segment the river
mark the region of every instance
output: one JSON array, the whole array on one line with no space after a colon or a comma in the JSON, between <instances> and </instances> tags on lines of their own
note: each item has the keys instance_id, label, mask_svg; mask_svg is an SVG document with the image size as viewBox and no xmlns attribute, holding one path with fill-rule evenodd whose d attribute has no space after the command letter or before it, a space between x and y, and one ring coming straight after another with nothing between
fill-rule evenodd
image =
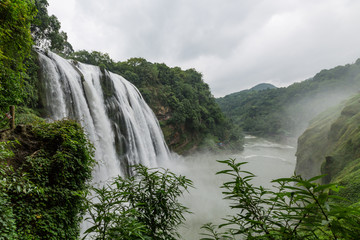
<instances>
[{"instance_id":1,"label":"river","mask_svg":"<svg viewBox=\"0 0 360 240\"><path fill-rule=\"evenodd\" d=\"M189 207L192 214L187 214L185 224L181 226L180 233L183 239L188 240L197 240L202 237L198 233L205 232L199 228L204 224L210 222L218 224L222 222L222 218L231 213L228 203L222 199L221 189L219 188L226 179L225 176L215 175L216 172L225 168L225 165L217 162L216 160L223 160L233 158L243 162L248 162L243 169L253 172L257 176L252 183L257 185L261 185L268 188L272 187L271 180L283 177L289 177L294 173L296 159L295 154L296 148L291 146L275 143L259 138L248 136L245 139L245 146L244 151L238 154L219 155L209 154L199 154L183 158L179 158L176 163L166 166L174 172L185 176L191 179L194 183L195 188L186 193L182 201L185 206Z\"/></svg>"}]
</instances>

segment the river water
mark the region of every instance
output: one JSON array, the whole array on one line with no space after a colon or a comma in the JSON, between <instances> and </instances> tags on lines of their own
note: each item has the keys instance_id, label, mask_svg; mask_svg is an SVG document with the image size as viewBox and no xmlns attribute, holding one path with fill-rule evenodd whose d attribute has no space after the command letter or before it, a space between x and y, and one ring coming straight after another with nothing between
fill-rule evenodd
<instances>
[{"instance_id":1,"label":"river water","mask_svg":"<svg viewBox=\"0 0 360 240\"><path fill-rule=\"evenodd\" d=\"M272 187L271 180L283 177L289 177L293 174L295 167L295 154L296 148L291 146L278 144L259 138L248 136L245 139L245 146L244 151L238 154L219 155L209 154L200 154L178 159L169 166L164 166L169 168L174 172L185 176L193 181L195 188L186 193L182 201L185 206L189 207L192 214L187 214L185 224L181 227L180 232L182 239L189 240L197 240L202 237L198 234L205 231L200 229L203 224L210 222L217 224L223 223L221 219L232 213L228 206L228 202L222 199L221 189L219 188L226 179L225 176L214 174L218 171L225 169L225 165L217 162L216 160L223 160L233 158L240 162L248 162L248 164L244 165L243 170L247 170L252 172L257 176L253 182L256 185L260 185L268 188Z\"/></svg>"}]
</instances>

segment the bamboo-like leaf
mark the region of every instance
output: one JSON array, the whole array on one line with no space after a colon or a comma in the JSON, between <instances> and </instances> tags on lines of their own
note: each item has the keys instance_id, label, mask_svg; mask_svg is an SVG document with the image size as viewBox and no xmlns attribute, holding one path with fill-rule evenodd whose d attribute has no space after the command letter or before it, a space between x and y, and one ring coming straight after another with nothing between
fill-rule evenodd
<instances>
[{"instance_id":1,"label":"bamboo-like leaf","mask_svg":"<svg viewBox=\"0 0 360 240\"><path fill-rule=\"evenodd\" d=\"M326 176L326 174L322 174L324 175L319 175L311 178L306 181L312 182L322 178Z\"/></svg>"},{"instance_id":2,"label":"bamboo-like leaf","mask_svg":"<svg viewBox=\"0 0 360 240\"><path fill-rule=\"evenodd\" d=\"M318 192L323 191L327 189L334 189L332 188L336 189L336 184L323 184L325 185L320 185L315 187L314 190L314 192Z\"/></svg>"}]
</instances>

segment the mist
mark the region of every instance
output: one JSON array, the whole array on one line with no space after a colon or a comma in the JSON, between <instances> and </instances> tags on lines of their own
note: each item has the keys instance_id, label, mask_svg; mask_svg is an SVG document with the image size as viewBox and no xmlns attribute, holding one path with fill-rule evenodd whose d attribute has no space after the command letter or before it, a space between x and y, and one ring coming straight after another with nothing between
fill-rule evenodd
<instances>
[{"instance_id":1,"label":"mist","mask_svg":"<svg viewBox=\"0 0 360 240\"><path fill-rule=\"evenodd\" d=\"M223 160L231 158L235 158L240 162L248 162L243 169L253 172L257 177L254 179L253 184L263 186L267 188L272 188L271 180L282 177L289 177L293 174L295 166L295 148L291 146L274 143L263 139L250 136L247 136L245 140L245 148L243 152L236 154L215 154L211 152L195 154L190 156L185 157L175 156L175 160L170 162L162 163L162 167L167 168L174 172L185 176L193 181L194 188L189 190L189 193L185 193L183 199L181 200L184 205L188 207L192 214L187 214L185 224L181 226L180 233L183 239L189 240L202 238L199 234L204 232L200 227L207 223L221 224L226 216L236 213L229 208L229 202L223 199L220 187L224 182L229 180L228 176L216 175L217 172L226 168L225 164L220 163L215 160Z\"/></svg>"},{"instance_id":2,"label":"mist","mask_svg":"<svg viewBox=\"0 0 360 240\"><path fill-rule=\"evenodd\" d=\"M359 88L355 85L352 87L348 87L340 88L336 87L331 89L330 87L326 89L321 89L317 92L310 96L304 97L296 101L290 102L286 108L285 113L291 118L294 123L295 130L293 130L294 136L296 139L303 134L309 125L312 119L316 117L316 116L330 108L338 105L342 102L350 98L355 94L359 92Z\"/></svg>"}]
</instances>

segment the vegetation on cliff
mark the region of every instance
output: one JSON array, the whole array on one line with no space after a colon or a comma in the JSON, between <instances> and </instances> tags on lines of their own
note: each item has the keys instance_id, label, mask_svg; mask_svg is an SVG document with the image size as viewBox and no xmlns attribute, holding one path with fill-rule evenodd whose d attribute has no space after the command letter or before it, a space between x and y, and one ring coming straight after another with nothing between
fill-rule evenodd
<instances>
[{"instance_id":1,"label":"vegetation on cliff","mask_svg":"<svg viewBox=\"0 0 360 240\"><path fill-rule=\"evenodd\" d=\"M6 223L0 229L1 236L7 236L11 239L78 239L79 229L85 202L83 196L88 187L87 183L91 178L92 168L95 162L92 157L92 148L79 124L69 119L48 124L42 123L32 126L20 125L13 130L1 131L0 170L0 202L5 203L6 208L1 208L1 224Z\"/></svg>"},{"instance_id":2,"label":"vegetation on cliff","mask_svg":"<svg viewBox=\"0 0 360 240\"><path fill-rule=\"evenodd\" d=\"M34 19L31 24L31 31L33 38L34 44L40 47L49 49L52 51L56 52L65 56L73 52L72 46L67 40L67 34L60 30L61 24L57 18L57 17L53 15L49 16L48 13L47 8L49 4L47 0L34 0L37 11L36 17Z\"/></svg>"},{"instance_id":3,"label":"vegetation on cliff","mask_svg":"<svg viewBox=\"0 0 360 240\"><path fill-rule=\"evenodd\" d=\"M340 66L327 70L323 70L317 74L312 78L299 83L295 83L285 88L267 89L258 91L250 90L243 91L231 94L217 100L225 115L233 121L245 131L254 135L267 137L282 136L297 136L304 131L309 121L327 108L337 104L342 100L346 99L352 94L356 92L360 89L360 59L353 64L348 64L344 66Z\"/></svg>"},{"instance_id":4,"label":"vegetation on cliff","mask_svg":"<svg viewBox=\"0 0 360 240\"><path fill-rule=\"evenodd\" d=\"M360 198L360 181L359 177L360 159L360 153L359 149L360 141L360 95L356 95L349 100L321 114L312 121L309 127L299 139L298 146L296 172L306 177L312 177L321 173L327 175L323 178L324 183L337 183L346 187L340 190L339 194L351 200L351 203L358 202Z\"/></svg>"}]
</instances>

